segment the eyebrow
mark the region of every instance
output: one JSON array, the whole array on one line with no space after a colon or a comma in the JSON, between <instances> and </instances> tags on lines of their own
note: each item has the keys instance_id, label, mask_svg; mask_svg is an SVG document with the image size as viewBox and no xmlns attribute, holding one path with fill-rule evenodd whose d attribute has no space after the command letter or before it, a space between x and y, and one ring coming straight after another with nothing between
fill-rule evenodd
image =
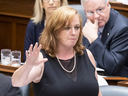
<instances>
[{"instance_id":1,"label":"eyebrow","mask_svg":"<svg viewBox=\"0 0 128 96\"><path fill-rule=\"evenodd\" d=\"M96 10L102 8L103 8L103 6L99 6ZM92 10L86 10L88 11L83 10L86 12L90 12Z\"/></svg>"},{"instance_id":2,"label":"eyebrow","mask_svg":"<svg viewBox=\"0 0 128 96\"><path fill-rule=\"evenodd\" d=\"M65 25L64 27L71 27L71 25L67 26L69 25ZM75 26L80 26L80 24L76 24Z\"/></svg>"}]
</instances>

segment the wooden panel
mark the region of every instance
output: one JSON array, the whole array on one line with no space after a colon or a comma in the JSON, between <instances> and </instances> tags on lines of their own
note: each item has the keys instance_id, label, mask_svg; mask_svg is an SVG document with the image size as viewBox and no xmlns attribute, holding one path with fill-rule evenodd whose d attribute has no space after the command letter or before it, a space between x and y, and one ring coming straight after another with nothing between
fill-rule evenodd
<instances>
[{"instance_id":1,"label":"wooden panel","mask_svg":"<svg viewBox=\"0 0 128 96\"><path fill-rule=\"evenodd\" d=\"M127 77L123 77L113 76L108 76L103 78L108 82L109 85L118 85L116 84L120 81L128 80L128 78Z\"/></svg>"},{"instance_id":2,"label":"wooden panel","mask_svg":"<svg viewBox=\"0 0 128 96\"><path fill-rule=\"evenodd\" d=\"M11 26L11 22L6 22L0 21L0 50L4 48L9 48L9 50L12 46L11 42L12 40L11 35L12 37L12 31L11 33L12 27ZM0 16L0 18L1 18L1 17Z\"/></svg>"},{"instance_id":3,"label":"wooden panel","mask_svg":"<svg viewBox=\"0 0 128 96\"><path fill-rule=\"evenodd\" d=\"M35 1L36 0L0 0L0 12L8 13L13 14L15 14L27 16L32 16L33 14L33 8Z\"/></svg>"},{"instance_id":4,"label":"wooden panel","mask_svg":"<svg viewBox=\"0 0 128 96\"><path fill-rule=\"evenodd\" d=\"M68 0L68 4L80 4L80 0Z\"/></svg>"},{"instance_id":5,"label":"wooden panel","mask_svg":"<svg viewBox=\"0 0 128 96\"><path fill-rule=\"evenodd\" d=\"M117 85L122 86L128 87L128 80L124 81L119 81L117 84Z\"/></svg>"},{"instance_id":6,"label":"wooden panel","mask_svg":"<svg viewBox=\"0 0 128 96\"><path fill-rule=\"evenodd\" d=\"M21 61L23 61L23 55L24 41L26 29L28 23L30 19L31 18L25 18L14 16L4 15L0 14L0 50L4 48L8 48L12 50L20 50L22 55L21 57Z\"/></svg>"}]
</instances>

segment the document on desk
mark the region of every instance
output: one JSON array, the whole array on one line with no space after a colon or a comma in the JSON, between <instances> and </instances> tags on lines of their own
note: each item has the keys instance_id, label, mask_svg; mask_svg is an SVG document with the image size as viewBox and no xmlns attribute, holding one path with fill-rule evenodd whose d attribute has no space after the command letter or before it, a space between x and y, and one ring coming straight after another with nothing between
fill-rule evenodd
<instances>
[{"instance_id":1,"label":"document on desk","mask_svg":"<svg viewBox=\"0 0 128 96\"><path fill-rule=\"evenodd\" d=\"M96 70L99 71L106 71L104 69L96 67Z\"/></svg>"}]
</instances>

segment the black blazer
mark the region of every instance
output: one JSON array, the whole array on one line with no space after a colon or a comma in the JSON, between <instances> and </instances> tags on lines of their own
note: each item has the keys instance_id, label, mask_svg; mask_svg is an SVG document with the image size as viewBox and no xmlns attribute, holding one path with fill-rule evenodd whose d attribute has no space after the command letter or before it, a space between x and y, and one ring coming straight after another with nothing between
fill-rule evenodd
<instances>
[{"instance_id":1,"label":"black blazer","mask_svg":"<svg viewBox=\"0 0 128 96\"><path fill-rule=\"evenodd\" d=\"M11 82L11 78L8 76L6 76L0 73L0 96L21 96L20 93L20 89L17 87L13 87Z\"/></svg>"},{"instance_id":2,"label":"black blazer","mask_svg":"<svg viewBox=\"0 0 128 96\"><path fill-rule=\"evenodd\" d=\"M113 9L112 8L110 12L110 16L109 20L105 26L101 40L97 38L94 42L90 45L87 39L84 36L83 41L84 45L91 51L94 57L98 64L98 67L100 67L104 69L109 75L113 75L120 76L128 77L128 18L125 17L115 10Z\"/></svg>"}]
</instances>

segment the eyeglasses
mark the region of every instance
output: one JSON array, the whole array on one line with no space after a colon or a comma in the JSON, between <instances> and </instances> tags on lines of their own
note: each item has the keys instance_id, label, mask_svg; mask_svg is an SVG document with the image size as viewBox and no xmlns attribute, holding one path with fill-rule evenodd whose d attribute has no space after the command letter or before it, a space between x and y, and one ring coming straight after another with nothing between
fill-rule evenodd
<instances>
[{"instance_id":1,"label":"eyeglasses","mask_svg":"<svg viewBox=\"0 0 128 96\"><path fill-rule=\"evenodd\" d=\"M101 7L103 8L99 8L95 11L97 12L96 13L100 15L102 12L103 14L103 12L105 8L106 7ZM95 12L91 11L87 11L89 12L85 12L88 17L94 16L94 14Z\"/></svg>"},{"instance_id":2,"label":"eyeglasses","mask_svg":"<svg viewBox=\"0 0 128 96\"><path fill-rule=\"evenodd\" d=\"M48 3L50 0L41 0L45 3ZM54 2L60 1L58 0L52 0Z\"/></svg>"}]
</instances>

